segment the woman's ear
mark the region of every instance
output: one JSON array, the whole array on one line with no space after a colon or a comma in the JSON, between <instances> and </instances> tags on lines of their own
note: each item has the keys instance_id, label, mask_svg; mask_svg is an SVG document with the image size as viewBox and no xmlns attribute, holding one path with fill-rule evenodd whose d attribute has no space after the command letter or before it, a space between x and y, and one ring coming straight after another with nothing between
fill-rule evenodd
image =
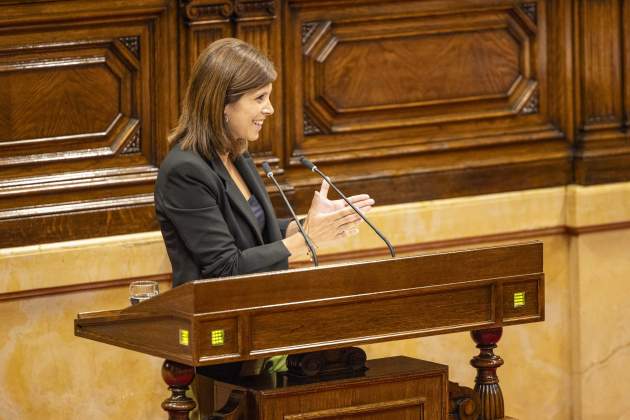
<instances>
[{"instance_id":1,"label":"woman's ear","mask_svg":"<svg viewBox=\"0 0 630 420\"><path fill-rule=\"evenodd\" d=\"M224 122L227 123L229 122L232 109L231 104L226 104L228 105L225 105L223 114L224 116Z\"/></svg>"}]
</instances>

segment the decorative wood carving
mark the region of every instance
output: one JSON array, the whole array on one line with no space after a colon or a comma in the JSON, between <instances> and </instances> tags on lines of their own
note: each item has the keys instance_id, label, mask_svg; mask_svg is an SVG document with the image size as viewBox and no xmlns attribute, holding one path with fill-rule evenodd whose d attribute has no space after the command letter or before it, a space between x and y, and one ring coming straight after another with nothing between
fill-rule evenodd
<instances>
[{"instance_id":1,"label":"decorative wood carving","mask_svg":"<svg viewBox=\"0 0 630 420\"><path fill-rule=\"evenodd\" d=\"M321 23L315 22L307 22L302 24L302 44L306 44L311 36L312 36L315 30L315 28Z\"/></svg>"},{"instance_id":2,"label":"decorative wood carving","mask_svg":"<svg viewBox=\"0 0 630 420\"><path fill-rule=\"evenodd\" d=\"M535 24L538 20L537 15L537 3L533 2L535 3L524 3L520 5L522 9Z\"/></svg>"},{"instance_id":3,"label":"decorative wood carving","mask_svg":"<svg viewBox=\"0 0 630 420\"><path fill-rule=\"evenodd\" d=\"M140 152L140 147L141 131L139 127L134 133L130 140L124 147L121 153L124 154L129 154L136 153Z\"/></svg>"},{"instance_id":4,"label":"decorative wood carving","mask_svg":"<svg viewBox=\"0 0 630 420\"><path fill-rule=\"evenodd\" d=\"M235 15L240 16L255 14L261 14L270 16L274 16L276 12L275 0L235 0Z\"/></svg>"},{"instance_id":5,"label":"decorative wood carving","mask_svg":"<svg viewBox=\"0 0 630 420\"><path fill-rule=\"evenodd\" d=\"M531 114L535 114L539 112L539 97L538 90L535 90L530 97L528 101L525 105L521 111L521 114L525 114L526 115Z\"/></svg>"},{"instance_id":6,"label":"decorative wood carving","mask_svg":"<svg viewBox=\"0 0 630 420\"><path fill-rule=\"evenodd\" d=\"M477 375L475 379L475 386L474 391L478 394L481 405L480 409L481 413L479 419L482 420L495 420L504 418L504 402L502 393L496 371L504 363L501 357L494 354L493 350L500 339L502 334L502 328L496 328L492 329L471 331L471 335L480 350L480 354L471 360L471 365L477 369Z\"/></svg>"},{"instance_id":7,"label":"decorative wood carving","mask_svg":"<svg viewBox=\"0 0 630 420\"><path fill-rule=\"evenodd\" d=\"M233 14L234 10L233 1L225 0L188 0L186 1L182 1L182 5L184 9L186 18L190 22L215 19L221 19L228 18Z\"/></svg>"},{"instance_id":8,"label":"decorative wood carving","mask_svg":"<svg viewBox=\"0 0 630 420\"><path fill-rule=\"evenodd\" d=\"M193 367L167 360L165 360L162 367L162 377L173 394L162 403L162 408L169 413L169 420L188 420L190 412L196 407L196 403L190 398L186 396L186 392L189 386L193 381L195 374Z\"/></svg>"},{"instance_id":9,"label":"decorative wood carving","mask_svg":"<svg viewBox=\"0 0 630 420\"><path fill-rule=\"evenodd\" d=\"M140 40L138 36L130 36L128 37L123 37L119 39L127 48L133 54L138 58L140 57Z\"/></svg>"},{"instance_id":10,"label":"decorative wood carving","mask_svg":"<svg viewBox=\"0 0 630 420\"><path fill-rule=\"evenodd\" d=\"M304 126L304 135L310 135L317 134L321 133L321 131L317 125L313 122L307 112L304 112L303 118Z\"/></svg>"}]
</instances>

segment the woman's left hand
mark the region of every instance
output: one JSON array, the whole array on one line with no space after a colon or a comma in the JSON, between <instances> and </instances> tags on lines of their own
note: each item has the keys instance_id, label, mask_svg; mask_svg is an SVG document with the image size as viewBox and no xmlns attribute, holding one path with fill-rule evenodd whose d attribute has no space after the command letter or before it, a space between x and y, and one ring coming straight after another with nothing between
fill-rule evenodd
<instances>
[{"instance_id":1,"label":"woman's left hand","mask_svg":"<svg viewBox=\"0 0 630 420\"><path fill-rule=\"evenodd\" d=\"M330 213L340 209L349 205L343 199L333 200L328 199L327 195L329 190L329 184L324 180L323 180L319 191L315 191L315 196L308 213L312 211L316 213ZM349 201L364 213L368 212L375 201L367 194L360 194L349 197Z\"/></svg>"},{"instance_id":2,"label":"woman's left hand","mask_svg":"<svg viewBox=\"0 0 630 420\"><path fill-rule=\"evenodd\" d=\"M311 205L309 209L305 226L313 225L313 234L319 238L313 238L316 246L321 245L329 241L344 237L356 235L358 232L358 226L362 221L359 215L355 214L354 212L343 199L335 200L330 200L327 196L329 188L329 184L323 180L320 190L315 192ZM369 212L374 204L374 200L367 194L360 194L348 198L349 201L363 213ZM325 232L320 232L322 222L326 227ZM317 230L314 226L318 226ZM320 239L322 243L318 243Z\"/></svg>"}]
</instances>

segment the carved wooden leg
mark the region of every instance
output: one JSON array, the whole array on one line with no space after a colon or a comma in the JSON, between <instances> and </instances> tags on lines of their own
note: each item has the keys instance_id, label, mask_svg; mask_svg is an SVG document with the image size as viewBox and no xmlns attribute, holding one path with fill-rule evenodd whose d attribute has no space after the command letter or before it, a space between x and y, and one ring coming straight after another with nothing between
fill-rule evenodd
<instances>
[{"instance_id":1,"label":"carved wooden leg","mask_svg":"<svg viewBox=\"0 0 630 420\"><path fill-rule=\"evenodd\" d=\"M504 416L504 402L496 371L504 363L501 358L492 352L502 335L502 328L472 331L471 335L480 350L480 354L471 360L471 365L477 369L477 375L475 379L475 386L474 391L479 395L481 406L480 420L489 420L502 419Z\"/></svg>"},{"instance_id":2,"label":"carved wooden leg","mask_svg":"<svg viewBox=\"0 0 630 420\"><path fill-rule=\"evenodd\" d=\"M193 367L177 363L166 359L162 367L162 377L173 394L162 403L162 408L169 413L169 420L188 420L190 411L194 409L196 405L192 399L186 396L186 392L195 375Z\"/></svg>"}]
</instances>

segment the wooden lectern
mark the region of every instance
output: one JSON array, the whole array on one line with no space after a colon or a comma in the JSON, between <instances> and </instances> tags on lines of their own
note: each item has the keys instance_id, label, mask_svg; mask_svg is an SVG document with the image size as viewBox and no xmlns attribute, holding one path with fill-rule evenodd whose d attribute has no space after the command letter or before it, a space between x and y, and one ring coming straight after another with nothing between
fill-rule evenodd
<instances>
[{"instance_id":1,"label":"wooden lectern","mask_svg":"<svg viewBox=\"0 0 630 420\"><path fill-rule=\"evenodd\" d=\"M194 375L193 367L262 358L282 354L309 354L301 361L317 361L315 374L307 372L303 377L278 375L267 384L253 383L251 378L232 384L218 384L232 394L226 405L214 418L265 419L391 419L503 418L503 399L495 371L503 362L493 351L505 325L544 320L544 284L542 243L531 243L365 262L360 262L191 282L123 310L81 313L75 321L75 335L165 358L162 375L174 394L162 404L172 419L186 419L195 403L184 394ZM367 372L356 364L352 375L318 375L318 369L332 357L360 356L349 346L447 333L470 330L480 352L470 362L478 371L474 392L447 381L447 366L401 357L367 361Z\"/></svg>"}]
</instances>

